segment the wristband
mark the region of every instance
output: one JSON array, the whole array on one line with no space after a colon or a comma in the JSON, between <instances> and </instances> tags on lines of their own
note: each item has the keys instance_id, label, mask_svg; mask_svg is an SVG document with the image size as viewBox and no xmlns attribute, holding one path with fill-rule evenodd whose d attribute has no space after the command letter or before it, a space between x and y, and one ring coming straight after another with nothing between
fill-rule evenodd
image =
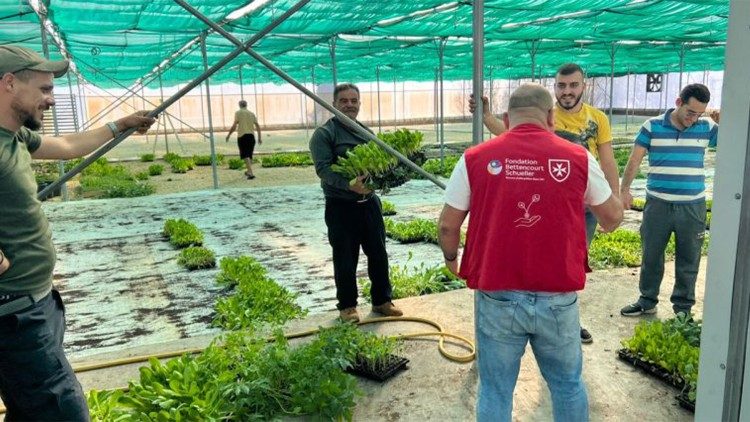
<instances>
[{"instance_id":1,"label":"wristband","mask_svg":"<svg viewBox=\"0 0 750 422\"><path fill-rule=\"evenodd\" d=\"M118 127L117 127L116 123L112 122L107 122L106 125L112 132L113 133L113 137L117 137L119 133Z\"/></svg>"},{"instance_id":2,"label":"wristband","mask_svg":"<svg viewBox=\"0 0 750 422\"><path fill-rule=\"evenodd\" d=\"M443 254L445 261L450 262L456 261L458 255L457 253L451 258L450 258L444 254Z\"/></svg>"}]
</instances>

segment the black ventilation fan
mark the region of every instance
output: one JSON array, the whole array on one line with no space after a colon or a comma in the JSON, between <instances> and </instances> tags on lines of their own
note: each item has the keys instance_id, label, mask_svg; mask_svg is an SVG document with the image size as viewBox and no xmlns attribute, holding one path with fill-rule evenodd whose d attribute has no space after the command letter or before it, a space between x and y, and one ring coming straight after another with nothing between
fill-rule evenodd
<instances>
[{"instance_id":1,"label":"black ventilation fan","mask_svg":"<svg viewBox=\"0 0 750 422\"><path fill-rule=\"evenodd\" d=\"M661 92L662 88L663 74L647 74L646 92Z\"/></svg>"}]
</instances>

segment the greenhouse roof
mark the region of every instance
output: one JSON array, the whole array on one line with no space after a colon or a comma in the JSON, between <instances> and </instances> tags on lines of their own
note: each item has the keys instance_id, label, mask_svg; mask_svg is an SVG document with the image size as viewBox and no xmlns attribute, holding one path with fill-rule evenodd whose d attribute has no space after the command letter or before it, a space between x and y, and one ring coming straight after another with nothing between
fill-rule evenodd
<instances>
[{"instance_id":1,"label":"greenhouse roof","mask_svg":"<svg viewBox=\"0 0 750 422\"><path fill-rule=\"evenodd\" d=\"M614 54L615 74L679 72L681 54L685 71L722 70L730 2L721 0L485 0L485 77L519 79L532 76L532 62L535 76L552 76L559 65L572 60L583 66L590 76L609 75ZM435 0L312 0L253 46L254 50L300 81L332 82L331 52L334 48L338 81L410 80L433 80L439 63L439 50L444 47L445 79L452 80L472 78L472 2ZM208 27L171 0L42 0L40 10L47 13L48 24L85 79L101 87L130 86L162 64L161 78L165 86L188 82L204 72L200 44L195 42ZM244 42L298 2L291 0L192 0L192 5ZM24 0L0 0L0 44L19 43L41 51L40 21L37 12ZM244 53L212 77L212 81L238 81L240 67L245 81L280 82L279 78ZM209 67L234 50L234 45L220 35L209 32L206 42ZM50 43L51 56L60 57L59 49ZM159 81L149 76L146 80L152 87Z\"/></svg>"}]
</instances>

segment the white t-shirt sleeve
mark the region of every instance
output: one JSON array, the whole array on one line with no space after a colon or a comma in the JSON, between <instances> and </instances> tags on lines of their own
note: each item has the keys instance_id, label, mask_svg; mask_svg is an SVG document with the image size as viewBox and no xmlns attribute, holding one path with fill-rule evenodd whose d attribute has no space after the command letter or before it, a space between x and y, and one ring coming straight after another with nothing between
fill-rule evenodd
<instances>
[{"instance_id":1,"label":"white t-shirt sleeve","mask_svg":"<svg viewBox=\"0 0 750 422\"><path fill-rule=\"evenodd\" d=\"M588 159L588 174L587 187L584 196L584 201L586 205L600 205L606 201L612 194L611 189L603 173L599 164L590 152L587 151Z\"/></svg>"},{"instance_id":2,"label":"white t-shirt sleeve","mask_svg":"<svg viewBox=\"0 0 750 422\"><path fill-rule=\"evenodd\" d=\"M462 211L468 211L470 202L470 189L467 169L464 155L462 155L456 165L446 186L444 197L447 205Z\"/></svg>"}]
</instances>

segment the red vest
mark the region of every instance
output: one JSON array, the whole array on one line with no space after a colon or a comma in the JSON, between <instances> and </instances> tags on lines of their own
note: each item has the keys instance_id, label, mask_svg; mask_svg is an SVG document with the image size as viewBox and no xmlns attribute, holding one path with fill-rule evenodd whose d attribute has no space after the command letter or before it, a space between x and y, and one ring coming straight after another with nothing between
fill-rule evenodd
<instances>
[{"instance_id":1,"label":"red vest","mask_svg":"<svg viewBox=\"0 0 750 422\"><path fill-rule=\"evenodd\" d=\"M569 292L583 289L585 281L585 264L587 257L584 211L584 198L588 177L588 157L585 149L532 124L522 124L497 137L466 151L465 158L471 192L467 238L459 273L471 288L489 291L502 290L520 290L546 292Z\"/></svg>"}]
</instances>

